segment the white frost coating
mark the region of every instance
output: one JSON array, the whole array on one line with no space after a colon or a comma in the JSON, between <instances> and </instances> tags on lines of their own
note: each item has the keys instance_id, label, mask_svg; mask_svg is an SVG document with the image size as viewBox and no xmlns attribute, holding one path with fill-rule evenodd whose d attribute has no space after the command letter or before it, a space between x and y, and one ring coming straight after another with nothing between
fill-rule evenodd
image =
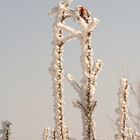
<instances>
[{"instance_id":1,"label":"white frost coating","mask_svg":"<svg viewBox=\"0 0 140 140\"><path fill-rule=\"evenodd\" d=\"M82 18L80 16L79 20L80 18L79 23L83 29L86 29L88 26Z\"/></svg>"},{"instance_id":2,"label":"white frost coating","mask_svg":"<svg viewBox=\"0 0 140 140\"><path fill-rule=\"evenodd\" d=\"M81 64L83 69L84 78L82 89L83 89L84 97L83 95L84 99L85 103L84 102L84 107L86 110L85 116L86 124L86 135L85 139L92 140L92 139L96 139L95 128L94 129L95 125L93 118L93 114L94 108L96 104L95 105L94 93L95 95L95 90L97 75L101 69L102 65L101 61L97 61L95 67L93 64L93 50L91 46L91 39L92 31L96 26L99 20L96 19L96 18L92 20L89 18L85 23L82 21L83 22L79 24L82 24L84 28L83 35L83 36L80 41L82 46ZM92 110L90 109L93 108Z\"/></svg>"},{"instance_id":3,"label":"white frost coating","mask_svg":"<svg viewBox=\"0 0 140 140\"><path fill-rule=\"evenodd\" d=\"M44 128L43 136L43 140L49 140L49 134L50 128L49 127L45 129Z\"/></svg>"},{"instance_id":4,"label":"white frost coating","mask_svg":"<svg viewBox=\"0 0 140 140\"><path fill-rule=\"evenodd\" d=\"M81 32L80 31L76 31L76 30L64 24L60 23L58 23L57 26L62 29L66 31L71 33L72 34L80 34Z\"/></svg>"},{"instance_id":5,"label":"white frost coating","mask_svg":"<svg viewBox=\"0 0 140 140\"><path fill-rule=\"evenodd\" d=\"M102 60L97 59L94 66L93 70L93 74L91 75L93 84L94 85L96 86L96 80L98 77L99 72L102 70L103 64Z\"/></svg>"},{"instance_id":6,"label":"white frost coating","mask_svg":"<svg viewBox=\"0 0 140 140\"><path fill-rule=\"evenodd\" d=\"M115 139L119 140L117 139L128 140L140 140L140 134L131 128L129 126L127 122L128 118L129 120L128 115L128 100L129 88L128 80L124 78L121 81L120 94L120 99L119 103L120 107L120 112L119 110L120 117L118 121L117 120L118 126L118 131L117 138Z\"/></svg>"},{"instance_id":7,"label":"white frost coating","mask_svg":"<svg viewBox=\"0 0 140 140\"><path fill-rule=\"evenodd\" d=\"M128 138L128 128L127 124L128 116L128 101L127 97L128 99L129 89L128 80L124 78L122 78L120 84L119 95L119 113L118 111L119 119L118 117L116 124L117 122L118 130L116 136L115 135L116 140L127 140Z\"/></svg>"},{"instance_id":8,"label":"white frost coating","mask_svg":"<svg viewBox=\"0 0 140 140\"><path fill-rule=\"evenodd\" d=\"M96 18L94 18L90 24L88 26L88 31L91 31L92 30L99 24L100 20Z\"/></svg>"},{"instance_id":9,"label":"white frost coating","mask_svg":"<svg viewBox=\"0 0 140 140\"><path fill-rule=\"evenodd\" d=\"M62 41L66 43L67 43L73 40L81 37L81 33L76 33L78 34L74 34L64 38Z\"/></svg>"},{"instance_id":10,"label":"white frost coating","mask_svg":"<svg viewBox=\"0 0 140 140\"><path fill-rule=\"evenodd\" d=\"M64 114L64 109L63 104L64 106L64 101L63 84L64 86L63 80L64 76L63 75L63 58L64 46L64 42L62 41L63 35L62 36L62 31L61 27L58 26L58 23L60 23L62 24L65 18L65 16L64 14L67 9L67 7L60 3L58 6L58 11L55 7L52 11L57 11L55 20L54 25L54 38L53 45L54 43L53 58L53 62L52 62L50 70L52 71L51 73L53 76L53 85L55 100L55 131L54 131L52 139L56 139L54 138L56 137L60 140L67 140L67 135L69 134L66 134L65 129L66 128ZM55 134L56 136L54 136Z\"/></svg>"},{"instance_id":11,"label":"white frost coating","mask_svg":"<svg viewBox=\"0 0 140 140\"><path fill-rule=\"evenodd\" d=\"M73 81L75 79L73 77L70 73L65 76L67 77L69 81Z\"/></svg>"},{"instance_id":12,"label":"white frost coating","mask_svg":"<svg viewBox=\"0 0 140 140\"><path fill-rule=\"evenodd\" d=\"M76 106L78 105L77 100L78 99L74 99L72 103Z\"/></svg>"},{"instance_id":13,"label":"white frost coating","mask_svg":"<svg viewBox=\"0 0 140 140\"><path fill-rule=\"evenodd\" d=\"M84 111L85 111L84 114L85 121L83 121L83 125L86 125L85 128L86 133L84 139L88 140L95 139L96 139L94 127L95 125L93 118L93 111L96 104L95 103L94 95L95 93L96 80L98 76L99 71L100 71L102 66L102 62L98 60L95 65L94 67L93 62L93 57L92 59L93 54L93 50L91 47L91 39L92 31L96 26L99 22L100 21L96 18L92 19L89 15L89 17L86 15L78 16L84 13L78 13L81 12L80 6L78 6L75 13L78 18L75 18L82 27L82 34L80 39L79 37L81 44L82 48L81 63L83 69L84 79L83 77L84 81L82 87L79 88L82 90L82 94L81 94L83 97L80 96L81 100L81 103L80 102L76 100L75 103L80 104L81 104L80 107L81 105ZM85 14L88 13L86 14L90 13L83 7L82 6L82 11L85 10ZM72 81L71 77L68 79L71 80L71 84L74 88L74 81ZM84 102L84 103L82 102L83 100ZM91 109L92 107L92 111Z\"/></svg>"}]
</instances>

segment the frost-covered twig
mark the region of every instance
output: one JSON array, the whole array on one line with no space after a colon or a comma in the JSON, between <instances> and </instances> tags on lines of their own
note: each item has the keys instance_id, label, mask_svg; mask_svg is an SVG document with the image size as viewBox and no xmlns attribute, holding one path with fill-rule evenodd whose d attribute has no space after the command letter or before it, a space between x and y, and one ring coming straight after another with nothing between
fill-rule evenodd
<instances>
[{"instance_id":1,"label":"frost-covered twig","mask_svg":"<svg viewBox=\"0 0 140 140\"><path fill-rule=\"evenodd\" d=\"M81 37L81 33L76 34L78 33L71 35L70 35L66 37L62 40L63 42L67 43L73 40Z\"/></svg>"},{"instance_id":2,"label":"frost-covered twig","mask_svg":"<svg viewBox=\"0 0 140 140\"><path fill-rule=\"evenodd\" d=\"M128 136L127 132L128 128L127 124L128 116L128 100L127 98L129 93L128 89L129 90L128 80L124 78L123 78L120 83L120 87L118 95L119 95L119 108L116 110L118 110L117 112L119 116L118 120L117 121L118 131L116 137L117 140L127 140L127 134Z\"/></svg>"},{"instance_id":3,"label":"frost-covered twig","mask_svg":"<svg viewBox=\"0 0 140 140\"><path fill-rule=\"evenodd\" d=\"M43 136L43 140L49 140L49 130L51 129L47 128L45 130L44 128Z\"/></svg>"},{"instance_id":4,"label":"frost-covered twig","mask_svg":"<svg viewBox=\"0 0 140 140\"><path fill-rule=\"evenodd\" d=\"M118 93L119 97L119 108L116 109L116 113L118 113L119 117L116 122L117 126L117 134L116 132L115 139L118 140L140 140L140 133L139 133L133 129L129 127L128 123L128 119L129 117L127 116L131 114L128 114L128 103L129 87L128 80L124 78L122 78L120 84L120 88Z\"/></svg>"},{"instance_id":5,"label":"frost-covered twig","mask_svg":"<svg viewBox=\"0 0 140 140\"><path fill-rule=\"evenodd\" d=\"M81 33L80 31L77 31L69 26L66 25L61 23L58 23L57 26L63 30L64 30L72 34L77 34L77 35Z\"/></svg>"},{"instance_id":6,"label":"frost-covered twig","mask_svg":"<svg viewBox=\"0 0 140 140\"><path fill-rule=\"evenodd\" d=\"M59 6L57 8L53 9L54 10L56 9L56 16L54 26L54 49L53 56L54 54L53 62L51 68L51 72L53 76L54 85L53 86L54 90L55 102L55 111L56 115L55 117L56 123L55 121L56 126L55 130L56 132L57 138L61 140L66 140L67 138L65 130L67 127L65 126L64 113L64 107L63 109L64 101L63 84L63 77L64 79L63 72L63 59L64 45L62 32L63 32L61 25L63 25L63 21L64 21L66 17L65 16L65 11L67 10L67 6L62 4L59 4Z\"/></svg>"},{"instance_id":7,"label":"frost-covered twig","mask_svg":"<svg viewBox=\"0 0 140 140\"><path fill-rule=\"evenodd\" d=\"M76 99L73 101L73 105L77 106L83 110L85 114L86 110L84 106L83 103Z\"/></svg>"},{"instance_id":8,"label":"frost-covered twig","mask_svg":"<svg viewBox=\"0 0 140 140\"><path fill-rule=\"evenodd\" d=\"M2 124L2 129L0 130L0 134L2 134L2 138L1 136L0 140L9 140L10 135L11 131L10 133L10 127L11 123L8 121L3 121Z\"/></svg>"},{"instance_id":9,"label":"frost-covered twig","mask_svg":"<svg viewBox=\"0 0 140 140\"><path fill-rule=\"evenodd\" d=\"M80 41L82 48L81 62L83 70L84 78L83 77L84 81L82 84L82 87L80 87L70 74L66 75L68 80L74 88L79 94L81 101L75 100L74 104L75 103L81 108L82 108L83 115L83 119L84 131L86 131L85 139L92 140L96 139L95 134L93 116L93 111L95 107L97 102L95 101L94 96L95 91L96 81L98 74L101 69L102 65L102 62L99 60L98 59L94 66L92 57L93 55L93 51L91 45L91 40L92 32L96 26L98 24L99 20L95 18L93 20L91 17L88 10L81 6L78 6L76 9L75 13L75 17L74 17L76 20L82 27L81 37L80 37L76 39L80 39ZM62 28L68 31L73 34L77 33L76 32L75 29L73 29L64 25L61 25Z\"/></svg>"},{"instance_id":10,"label":"frost-covered twig","mask_svg":"<svg viewBox=\"0 0 140 140\"><path fill-rule=\"evenodd\" d=\"M97 73L99 72L95 71L97 69L99 71L101 67L102 63L99 64L101 64L100 67L97 67L96 64L94 69L93 64L93 60L92 58L93 54L91 46L91 30L90 32L86 32L86 29L85 32L83 36L82 43L83 48L81 49L83 50L81 58L82 58L81 60L82 64L84 77L83 88L83 93L85 93L84 97L85 99L85 104L86 112L85 116L86 122L86 127L87 135L85 139L91 140L95 140L96 139L94 125L95 124L93 118L93 114L92 109L94 105L93 102L95 101L94 97L95 91L96 81Z\"/></svg>"},{"instance_id":11,"label":"frost-covered twig","mask_svg":"<svg viewBox=\"0 0 140 140\"><path fill-rule=\"evenodd\" d=\"M51 140L56 140L56 133L54 129L52 129L51 132Z\"/></svg>"}]
</instances>

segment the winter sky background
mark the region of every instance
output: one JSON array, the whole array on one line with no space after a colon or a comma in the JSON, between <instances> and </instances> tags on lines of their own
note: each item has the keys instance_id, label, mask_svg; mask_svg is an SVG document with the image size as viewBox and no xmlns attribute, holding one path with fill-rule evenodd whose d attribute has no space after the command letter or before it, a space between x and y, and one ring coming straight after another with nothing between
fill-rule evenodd
<instances>
[{"instance_id":1,"label":"winter sky background","mask_svg":"<svg viewBox=\"0 0 140 140\"><path fill-rule=\"evenodd\" d=\"M54 123L53 119L54 115L53 111L52 80L48 70L52 59L51 55L53 46L50 44L53 39L52 34L52 25L55 17L50 18L47 13L52 8L58 3L58 0L0 0L0 121L7 120L12 121L12 128L11 140L41 140L42 138L43 129L48 126L52 128L54 127ZM106 138L109 140L113 139L114 129L115 128L107 116L114 120L118 117L114 111L117 106L118 99L117 94L119 86L119 79L123 76L127 76L130 82L137 86L140 80L140 30L140 0L119 0L115 1L113 0L75 0L70 6L74 8L79 4L83 5L89 9L93 14L93 15L101 20L94 33L93 41L94 53L94 58L99 58L103 60L104 66L102 71L99 76L96 97L98 101L98 105L95 112L96 128L97 136L100 138ZM71 131L71 135L79 140L82 139L81 135L82 127L80 110L73 108L72 101L74 98L78 98L78 96L66 80L65 82L65 116L67 124ZM80 84L81 72L80 61L81 49L78 41L74 41L65 46L64 63L65 73L72 73ZM131 94L129 97L132 101L129 106L133 110L138 111L134 99L135 99Z\"/></svg>"}]
</instances>

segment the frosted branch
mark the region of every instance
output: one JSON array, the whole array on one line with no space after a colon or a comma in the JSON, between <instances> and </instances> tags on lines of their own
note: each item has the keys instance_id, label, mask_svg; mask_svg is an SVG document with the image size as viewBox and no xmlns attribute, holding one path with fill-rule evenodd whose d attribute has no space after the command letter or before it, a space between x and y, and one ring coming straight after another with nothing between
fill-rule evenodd
<instances>
[{"instance_id":1,"label":"frosted branch","mask_svg":"<svg viewBox=\"0 0 140 140\"><path fill-rule=\"evenodd\" d=\"M66 127L65 123L64 112L64 95L63 90L64 90L63 86L64 81L63 83L64 76L63 71L64 73L63 66L63 58L64 46L64 42L62 41L63 35L63 31L58 25L58 23L60 23L62 24L65 19L65 12L67 9L67 7L60 3L59 2L58 9L59 10L55 9L53 10L55 11L57 10L57 12L54 24L54 43L53 58L54 56L53 61L51 66L51 70L53 78L53 85L55 100L55 110L54 108L55 114L55 129L58 139L62 140L66 140L65 127Z\"/></svg>"},{"instance_id":2,"label":"frosted branch","mask_svg":"<svg viewBox=\"0 0 140 140\"><path fill-rule=\"evenodd\" d=\"M103 64L101 60L97 59L97 61L96 61L93 69L92 80L93 83L91 84L96 85L96 80L98 77L99 72L103 69L102 68Z\"/></svg>"},{"instance_id":3,"label":"frosted branch","mask_svg":"<svg viewBox=\"0 0 140 140\"><path fill-rule=\"evenodd\" d=\"M87 28L88 28L87 31L88 32L92 31L98 24L100 21L99 19L95 18L94 18L90 24L89 24Z\"/></svg>"},{"instance_id":4,"label":"frosted branch","mask_svg":"<svg viewBox=\"0 0 140 140\"><path fill-rule=\"evenodd\" d=\"M46 128L45 130L44 128L43 136L43 140L49 140L49 132L50 128Z\"/></svg>"},{"instance_id":5,"label":"frosted branch","mask_svg":"<svg viewBox=\"0 0 140 140\"><path fill-rule=\"evenodd\" d=\"M64 38L62 41L66 43L70 42L70 41L81 37L81 33L77 33L73 34L69 36Z\"/></svg>"},{"instance_id":6,"label":"frosted branch","mask_svg":"<svg viewBox=\"0 0 140 140\"><path fill-rule=\"evenodd\" d=\"M58 23L57 26L62 29L66 31L71 33L72 34L77 34L77 35L81 33L80 31L77 31L69 26L66 25L62 23Z\"/></svg>"},{"instance_id":7,"label":"frosted branch","mask_svg":"<svg viewBox=\"0 0 140 140\"><path fill-rule=\"evenodd\" d=\"M86 110L84 106L79 100L75 99L73 102L73 105L77 106L83 110L85 114Z\"/></svg>"},{"instance_id":8,"label":"frosted branch","mask_svg":"<svg viewBox=\"0 0 140 140\"><path fill-rule=\"evenodd\" d=\"M56 133L54 129L52 129L51 132L51 140L56 140Z\"/></svg>"},{"instance_id":9,"label":"frosted branch","mask_svg":"<svg viewBox=\"0 0 140 140\"><path fill-rule=\"evenodd\" d=\"M128 89L129 90L128 80L124 78L122 78L120 84L119 94L118 92L119 96L119 117L117 121L118 127L118 133L116 137L117 140L121 139L123 140L127 140L128 136L127 138L128 135L127 133L128 127L127 128L128 113L128 101L127 101L128 99L127 98L129 93Z\"/></svg>"}]
</instances>

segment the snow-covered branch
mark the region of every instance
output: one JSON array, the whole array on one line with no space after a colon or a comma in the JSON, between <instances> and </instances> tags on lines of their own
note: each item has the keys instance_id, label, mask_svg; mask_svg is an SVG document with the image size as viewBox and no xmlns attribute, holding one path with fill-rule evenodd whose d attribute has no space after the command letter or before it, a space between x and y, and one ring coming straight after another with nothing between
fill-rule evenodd
<instances>
[{"instance_id":1,"label":"snow-covered branch","mask_svg":"<svg viewBox=\"0 0 140 140\"><path fill-rule=\"evenodd\" d=\"M86 112L86 110L84 106L79 100L75 99L73 102L74 107L75 106L78 106L80 108L84 111L85 114Z\"/></svg>"},{"instance_id":2,"label":"snow-covered branch","mask_svg":"<svg viewBox=\"0 0 140 140\"><path fill-rule=\"evenodd\" d=\"M72 34L77 34L77 35L81 33L80 31L77 31L69 26L66 25L62 23L58 23L57 26L62 29L66 31L71 33Z\"/></svg>"},{"instance_id":3,"label":"snow-covered branch","mask_svg":"<svg viewBox=\"0 0 140 140\"><path fill-rule=\"evenodd\" d=\"M89 32L93 30L94 30L94 29L98 24L100 21L99 19L95 18L93 18L92 21L88 26L88 28L87 32Z\"/></svg>"},{"instance_id":4,"label":"snow-covered branch","mask_svg":"<svg viewBox=\"0 0 140 140\"><path fill-rule=\"evenodd\" d=\"M128 100L127 98L129 93L129 89L128 80L124 78L122 78L120 84L119 95L119 107L117 112L119 116L119 118L117 120L118 127L118 131L116 136L116 140L127 140L127 132L128 128L127 124L128 116Z\"/></svg>"},{"instance_id":5,"label":"snow-covered branch","mask_svg":"<svg viewBox=\"0 0 140 140\"><path fill-rule=\"evenodd\" d=\"M52 129L51 132L51 140L56 140L56 133L54 129Z\"/></svg>"},{"instance_id":6,"label":"snow-covered branch","mask_svg":"<svg viewBox=\"0 0 140 140\"><path fill-rule=\"evenodd\" d=\"M43 136L43 140L49 140L49 136L50 138L49 133L50 128L46 128L45 130L44 128Z\"/></svg>"}]
</instances>

